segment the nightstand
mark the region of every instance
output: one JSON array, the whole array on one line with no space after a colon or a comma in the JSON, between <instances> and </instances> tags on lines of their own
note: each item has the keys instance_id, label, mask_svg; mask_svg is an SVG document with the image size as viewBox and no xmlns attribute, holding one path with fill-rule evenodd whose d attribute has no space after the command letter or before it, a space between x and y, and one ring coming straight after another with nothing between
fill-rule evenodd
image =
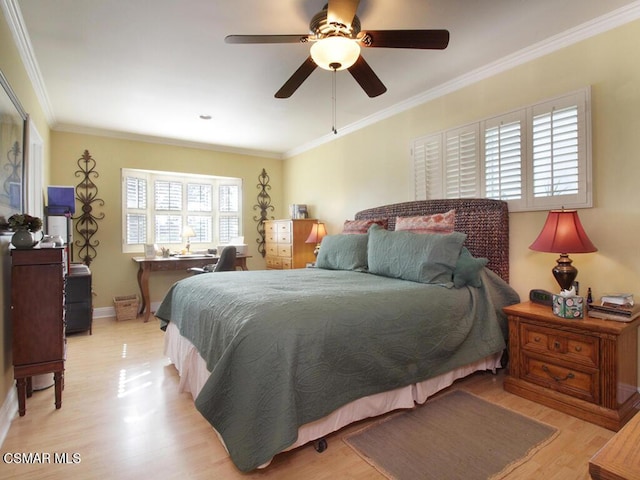
<instances>
[{"instance_id":1,"label":"nightstand","mask_svg":"<svg viewBox=\"0 0 640 480\"><path fill-rule=\"evenodd\" d=\"M504 382L505 390L614 431L619 430L640 409L640 395L637 387L638 365L638 329L640 317L628 323L586 317L582 319L564 319L553 315L550 307L527 302L504 308L509 324L509 373Z\"/></svg>"}]
</instances>

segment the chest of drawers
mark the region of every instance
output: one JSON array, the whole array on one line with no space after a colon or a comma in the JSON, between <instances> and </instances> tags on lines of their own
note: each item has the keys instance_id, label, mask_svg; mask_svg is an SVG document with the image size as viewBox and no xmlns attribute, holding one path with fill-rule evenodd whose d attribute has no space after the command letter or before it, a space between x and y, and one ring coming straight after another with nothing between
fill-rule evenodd
<instances>
[{"instance_id":1,"label":"chest of drawers","mask_svg":"<svg viewBox=\"0 0 640 480\"><path fill-rule=\"evenodd\" d=\"M19 415L24 416L26 412L26 398L32 394L32 376L53 373L55 388L55 408L61 408L61 399L66 351L64 305L64 297L66 261L66 251L61 248L51 248L43 249L36 248L23 250L11 249L11 310L13 365L18 397Z\"/></svg>"},{"instance_id":2,"label":"chest of drawers","mask_svg":"<svg viewBox=\"0 0 640 480\"><path fill-rule=\"evenodd\" d=\"M636 412L640 405L640 395L637 389L638 359L638 327L640 319L629 322L619 322L586 317L582 319L563 319L554 315L549 307L528 302L504 308L509 320L509 374L505 379L504 386L506 390L612 430L619 430Z\"/></svg>"},{"instance_id":3,"label":"chest of drawers","mask_svg":"<svg viewBox=\"0 0 640 480\"><path fill-rule=\"evenodd\" d=\"M307 263L315 262L315 257L313 253L316 244L309 244L305 243L311 231L312 227L318 221L314 219L301 219L291 220L288 219L284 220L271 220L265 222L265 245L266 255L265 257L267 269L284 269L305 268Z\"/></svg>"}]
</instances>

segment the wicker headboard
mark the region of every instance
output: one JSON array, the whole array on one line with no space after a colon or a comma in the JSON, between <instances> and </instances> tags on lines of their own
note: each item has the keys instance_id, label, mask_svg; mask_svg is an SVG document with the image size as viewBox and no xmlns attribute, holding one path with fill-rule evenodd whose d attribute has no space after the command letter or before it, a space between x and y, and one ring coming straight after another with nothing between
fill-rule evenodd
<instances>
[{"instance_id":1,"label":"wicker headboard","mask_svg":"<svg viewBox=\"0 0 640 480\"><path fill-rule=\"evenodd\" d=\"M487 267L496 273L507 282L509 281L509 224L507 203L499 200L481 199L448 199L442 200L411 201L372 208L355 213L355 220L363 220L381 218L387 218L389 230L395 230L395 217L400 216L409 216L426 215L445 212L452 209L456 210L455 230L467 234L465 245L475 257L483 257L489 260Z\"/></svg>"}]
</instances>

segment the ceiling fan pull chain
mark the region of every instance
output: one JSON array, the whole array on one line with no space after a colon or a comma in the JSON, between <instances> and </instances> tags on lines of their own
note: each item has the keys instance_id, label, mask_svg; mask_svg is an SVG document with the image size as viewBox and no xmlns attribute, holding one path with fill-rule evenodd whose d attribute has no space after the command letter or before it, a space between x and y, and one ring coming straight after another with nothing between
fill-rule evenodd
<instances>
[{"instance_id":1,"label":"ceiling fan pull chain","mask_svg":"<svg viewBox=\"0 0 640 480\"><path fill-rule=\"evenodd\" d=\"M332 77L332 132L337 135L336 122L336 81L337 69L334 67Z\"/></svg>"}]
</instances>

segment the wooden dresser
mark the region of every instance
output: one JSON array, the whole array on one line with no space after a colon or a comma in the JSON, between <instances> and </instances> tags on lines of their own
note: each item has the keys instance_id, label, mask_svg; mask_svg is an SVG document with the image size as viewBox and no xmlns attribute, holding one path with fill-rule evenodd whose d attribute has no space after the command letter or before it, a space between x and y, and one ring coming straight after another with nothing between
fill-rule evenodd
<instances>
[{"instance_id":1,"label":"wooden dresser","mask_svg":"<svg viewBox=\"0 0 640 480\"><path fill-rule=\"evenodd\" d=\"M286 219L284 220L271 220L265 221L265 237L266 261L267 269L284 269L305 268L307 264L315 261L314 250L316 245L304 243L311 232L312 226L318 221L314 219L298 219L292 220Z\"/></svg>"},{"instance_id":2,"label":"wooden dresser","mask_svg":"<svg viewBox=\"0 0 640 480\"><path fill-rule=\"evenodd\" d=\"M18 393L19 415L23 416L26 412L26 397L32 394L31 376L53 373L55 385L55 408L61 408L65 354L64 291L66 268L66 257L64 248L11 249L11 316L13 336L12 344L14 373Z\"/></svg>"},{"instance_id":3,"label":"wooden dresser","mask_svg":"<svg viewBox=\"0 0 640 480\"><path fill-rule=\"evenodd\" d=\"M509 373L504 382L505 390L615 431L619 430L640 408L640 395L637 388L638 360L638 329L640 318L628 323L586 317L582 319L564 319L554 315L550 307L527 302L503 308L508 315L509 329Z\"/></svg>"}]
</instances>

